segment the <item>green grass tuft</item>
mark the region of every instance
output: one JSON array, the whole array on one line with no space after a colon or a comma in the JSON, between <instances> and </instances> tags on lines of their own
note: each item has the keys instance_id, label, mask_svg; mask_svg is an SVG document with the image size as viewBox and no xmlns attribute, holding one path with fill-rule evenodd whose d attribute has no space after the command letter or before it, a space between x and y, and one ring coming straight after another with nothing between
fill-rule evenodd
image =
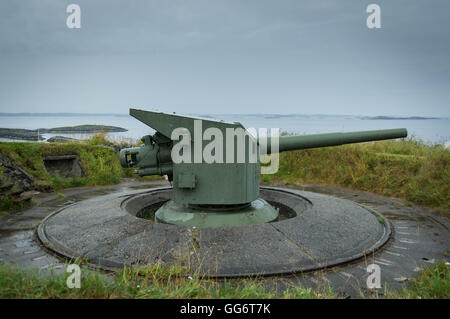
<instances>
[{"instance_id":1,"label":"green grass tuft","mask_svg":"<svg viewBox=\"0 0 450 319\"><path fill-rule=\"evenodd\" d=\"M416 204L438 209L448 216L450 212L450 150L440 146L431 146L415 140L394 140L355 144L332 147L286 152L281 153L279 171L270 177L271 181L297 185L310 183L331 185L372 192L386 196L402 198ZM261 181L265 182L269 180L264 174Z\"/></svg>"},{"instance_id":2,"label":"green grass tuft","mask_svg":"<svg viewBox=\"0 0 450 319\"><path fill-rule=\"evenodd\" d=\"M410 281L408 289L403 289L399 292L389 294L388 297L395 298L429 299L450 299L450 266L444 261L443 261L426 269L419 275L419 277Z\"/></svg>"},{"instance_id":3,"label":"green grass tuft","mask_svg":"<svg viewBox=\"0 0 450 319\"><path fill-rule=\"evenodd\" d=\"M25 271L6 263L0 263L0 298L172 298L290 298L334 298L338 296L329 288L319 291L297 287L291 288L283 292L268 291L258 279L239 279L231 281L219 281L212 279L204 279L197 275L187 276L187 269L175 266L167 268L160 266L153 266L143 269L125 268L108 278L98 272L82 267L81 280L81 289L70 289L65 285L69 274L58 275L54 274L50 275L39 274L35 271Z\"/></svg>"},{"instance_id":4,"label":"green grass tuft","mask_svg":"<svg viewBox=\"0 0 450 319\"><path fill-rule=\"evenodd\" d=\"M64 198L65 196L65 195L61 193L57 193L54 198L55 200Z\"/></svg>"}]
</instances>

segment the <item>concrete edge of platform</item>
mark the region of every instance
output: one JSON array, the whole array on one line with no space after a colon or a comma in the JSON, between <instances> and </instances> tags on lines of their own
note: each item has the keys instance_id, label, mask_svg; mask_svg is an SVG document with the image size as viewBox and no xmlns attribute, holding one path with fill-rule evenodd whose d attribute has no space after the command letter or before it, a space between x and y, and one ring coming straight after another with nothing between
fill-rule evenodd
<instances>
[{"instance_id":1,"label":"concrete edge of platform","mask_svg":"<svg viewBox=\"0 0 450 319\"><path fill-rule=\"evenodd\" d=\"M348 200L368 211L376 217L382 217L386 223L382 223L384 232L380 239L370 247L364 251L347 257L333 259L325 264L319 264L307 266L297 270L292 270L276 272L267 272L255 274L228 274L224 275L218 274L206 275L207 277L218 278L230 277L229 278L245 277L287 275L315 271L333 267L352 262L374 253L383 247L388 241L392 234L392 230L390 222L381 214L368 207L349 200ZM67 247L54 238L49 238L45 230L46 222L54 216L77 203L75 203L59 209L46 216L37 227L36 232L37 237L42 246L48 251L67 260L83 259L85 258L89 259L84 264L90 268L108 271L117 271L128 265L122 263L113 261L102 258L96 258L96 263L88 257L88 253L84 254L80 254ZM119 197L126 197L120 204L121 210L123 203L131 197L154 192L170 189L172 187L160 187L135 193L128 195L123 195ZM271 190L280 191L290 193L296 193L296 190L287 190L282 188L265 186L260 188ZM311 200L297 193L297 194L311 203ZM332 196L313 193L323 196L334 197Z\"/></svg>"},{"instance_id":2,"label":"concrete edge of platform","mask_svg":"<svg viewBox=\"0 0 450 319\"><path fill-rule=\"evenodd\" d=\"M77 259L82 259L87 258L86 255L78 254L67 247L54 238L49 238L46 233L45 228L45 223L51 218L57 214L70 207L76 204L75 203L59 209L51 213L44 218L40 223L36 229L36 236L39 242L44 249L49 252L55 255L68 261L73 261ZM126 264L117 263L106 260L98 259L99 263L93 263L89 262L83 263L90 268L95 269L110 271L116 271L124 267Z\"/></svg>"}]
</instances>

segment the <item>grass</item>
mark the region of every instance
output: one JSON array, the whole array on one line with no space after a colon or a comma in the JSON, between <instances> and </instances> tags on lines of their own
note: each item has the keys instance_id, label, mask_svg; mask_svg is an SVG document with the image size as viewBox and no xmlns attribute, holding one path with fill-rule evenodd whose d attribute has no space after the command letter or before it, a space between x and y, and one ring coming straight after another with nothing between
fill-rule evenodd
<instances>
[{"instance_id":1,"label":"grass","mask_svg":"<svg viewBox=\"0 0 450 319\"><path fill-rule=\"evenodd\" d=\"M76 186L95 185L103 185L119 183L124 173L121 167L117 153L111 148L103 146L104 144L99 145L101 141L101 137L96 136L84 143L77 142L71 143L22 143L0 142L0 152L8 157L16 164L21 167L26 171L39 183L48 183L56 190L68 187ZM64 178L52 177L45 169L42 158L46 156L70 155L78 155L86 176L77 178Z\"/></svg>"},{"instance_id":2,"label":"grass","mask_svg":"<svg viewBox=\"0 0 450 319\"><path fill-rule=\"evenodd\" d=\"M32 176L38 188L51 188L55 190L60 190L65 188L83 186L107 185L119 183L127 173L120 165L119 157L113 148L105 146L113 144L106 140L103 134L99 134L90 139L85 142L61 143L26 143L0 142L0 153L7 156L10 160L23 169ZM43 157L47 156L68 155L78 155L84 171L85 176L81 177L52 177L46 170L44 166ZM10 211L20 210L33 204L29 201L18 201L12 196L5 194L0 194L0 211ZM0 173L0 185L8 182L2 171Z\"/></svg>"},{"instance_id":3,"label":"grass","mask_svg":"<svg viewBox=\"0 0 450 319\"><path fill-rule=\"evenodd\" d=\"M278 172L273 175L262 175L261 181L266 183L279 182L290 185L315 184L324 184L366 191L407 200L413 203L440 210L447 218L450 214L450 150L440 146L433 146L425 144L420 141L409 139L345 145L341 146L286 152L280 154L280 164Z\"/></svg>"},{"instance_id":4,"label":"grass","mask_svg":"<svg viewBox=\"0 0 450 319\"><path fill-rule=\"evenodd\" d=\"M159 265L139 269L125 268L112 275L107 276L82 266L81 277L81 287L77 289L69 289L66 284L69 273L59 274L50 273L45 274L37 271L24 270L3 262L0 266L0 298L167 298L171 299L210 298L244 298L253 299L278 298L295 299L340 298L330 286L314 289L297 286L281 291L271 290L264 286L263 282L257 278L249 278L219 281L214 279L203 278L197 275L188 276L189 270L178 266L166 267ZM443 261L423 271L417 278L410 281L409 286L398 291L388 291L384 298L427 299L446 299L450 298L449 266Z\"/></svg>"},{"instance_id":5,"label":"grass","mask_svg":"<svg viewBox=\"0 0 450 319\"><path fill-rule=\"evenodd\" d=\"M32 176L38 189L57 190L74 187L86 186L109 185L120 183L123 177L133 177L139 180L147 181L150 180L161 180L163 177L157 176L139 177L133 173L136 168L122 168L120 164L119 155L112 146L122 145L122 142L114 143L106 139L105 133L99 133L84 141L79 141L68 143L34 143L0 142L0 153L7 156L10 160L23 169ZM43 157L48 156L57 156L60 155L77 155L84 170L85 176L81 177L53 177L46 171L44 166ZM32 201L19 201L15 198L5 193L0 193L0 212L11 212L23 209L33 205ZM0 185L9 183L3 173L2 167L0 165ZM55 199L61 198L61 194L57 194Z\"/></svg>"},{"instance_id":6,"label":"grass","mask_svg":"<svg viewBox=\"0 0 450 319\"><path fill-rule=\"evenodd\" d=\"M66 273L59 275L54 274L48 275L41 274L35 271L25 271L3 262L0 266L0 298L168 298L172 299L179 298L298 298L304 299L317 298L336 298L337 296L329 287L316 291L299 287L294 287L278 293L274 291L268 291L258 279L239 279L231 281L219 281L211 279L204 279L197 275L187 276L186 270L177 266L166 268L158 265L139 270L130 268L125 268L109 278L98 272L82 268L81 277L81 287L77 289L69 289L66 285L66 280L70 274Z\"/></svg>"},{"instance_id":7,"label":"grass","mask_svg":"<svg viewBox=\"0 0 450 319\"><path fill-rule=\"evenodd\" d=\"M390 298L427 299L450 299L450 267L443 260L441 262L426 269L416 278L410 281L408 289L402 289L401 291L392 293L387 296Z\"/></svg>"},{"instance_id":8,"label":"grass","mask_svg":"<svg viewBox=\"0 0 450 319\"><path fill-rule=\"evenodd\" d=\"M34 199L24 200L17 200L11 196L9 195L4 195L0 194L0 216L6 215L10 213L11 212L20 210L25 209L34 205L36 203L32 200Z\"/></svg>"},{"instance_id":9,"label":"grass","mask_svg":"<svg viewBox=\"0 0 450 319\"><path fill-rule=\"evenodd\" d=\"M54 198L55 200L64 198L65 196L65 195L61 193L57 193Z\"/></svg>"}]
</instances>

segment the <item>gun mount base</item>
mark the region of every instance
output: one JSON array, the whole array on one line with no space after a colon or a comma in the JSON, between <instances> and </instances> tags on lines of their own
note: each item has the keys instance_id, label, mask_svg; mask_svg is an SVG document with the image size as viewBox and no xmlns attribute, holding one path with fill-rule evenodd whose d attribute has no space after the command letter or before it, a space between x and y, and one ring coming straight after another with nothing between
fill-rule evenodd
<instances>
[{"instance_id":1,"label":"gun mount base","mask_svg":"<svg viewBox=\"0 0 450 319\"><path fill-rule=\"evenodd\" d=\"M172 200L167 202L156 211L156 222L161 222L169 224L173 224L183 226L202 228L207 227L219 227L242 226L272 222L278 218L278 210L273 207L263 199L259 198L251 203L237 207L232 206L227 209L225 205L220 207L200 206L192 207L178 204Z\"/></svg>"},{"instance_id":2,"label":"gun mount base","mask_svg":"<svg viewBox=\"0 0 450 319\"><path fill-rule=\"evenodd\" d=\"M193 272L215 277L226 277L283 274L315 270L352 261L373 253L387 242L391 234L390 223L375 212L351 201L316 193L270 187L261 187L260 195L267 203L296 212L291 218L264 223L233 227L212 227L196 228L157 222L139 217L144 210L152 206L154 212L173 198L172 188L157 188L145 191L118 193L92 198L64 208L48 216L38 227L38 236L47 248L68 258L86 257L92 266L114 270L126 266L145 267L158 263L175 264L187 267Z\"/></svg>"}]
</instances>

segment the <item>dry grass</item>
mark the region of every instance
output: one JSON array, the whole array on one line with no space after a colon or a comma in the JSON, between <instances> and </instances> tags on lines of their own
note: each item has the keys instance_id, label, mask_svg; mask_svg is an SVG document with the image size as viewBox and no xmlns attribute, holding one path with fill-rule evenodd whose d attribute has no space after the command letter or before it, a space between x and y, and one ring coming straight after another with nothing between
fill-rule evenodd
<instances>
[{"instance_id":1,"label":"dry grass","mask_svg":"<svg viewBox=\"0 0 450 319\"><path fill-rule=\"evenodd\" d=\"M299 185L308 183L325 184L372 192L383 195L405 199L414 203L438 209L448 216L450 209L450 151L441 146L430 146L415 140L399 140L357 144L289 152L285 152L280 155L280 168L276 175L263 175L262 182L282 182L289 184Z\"/></svg>"}]
</instances>

